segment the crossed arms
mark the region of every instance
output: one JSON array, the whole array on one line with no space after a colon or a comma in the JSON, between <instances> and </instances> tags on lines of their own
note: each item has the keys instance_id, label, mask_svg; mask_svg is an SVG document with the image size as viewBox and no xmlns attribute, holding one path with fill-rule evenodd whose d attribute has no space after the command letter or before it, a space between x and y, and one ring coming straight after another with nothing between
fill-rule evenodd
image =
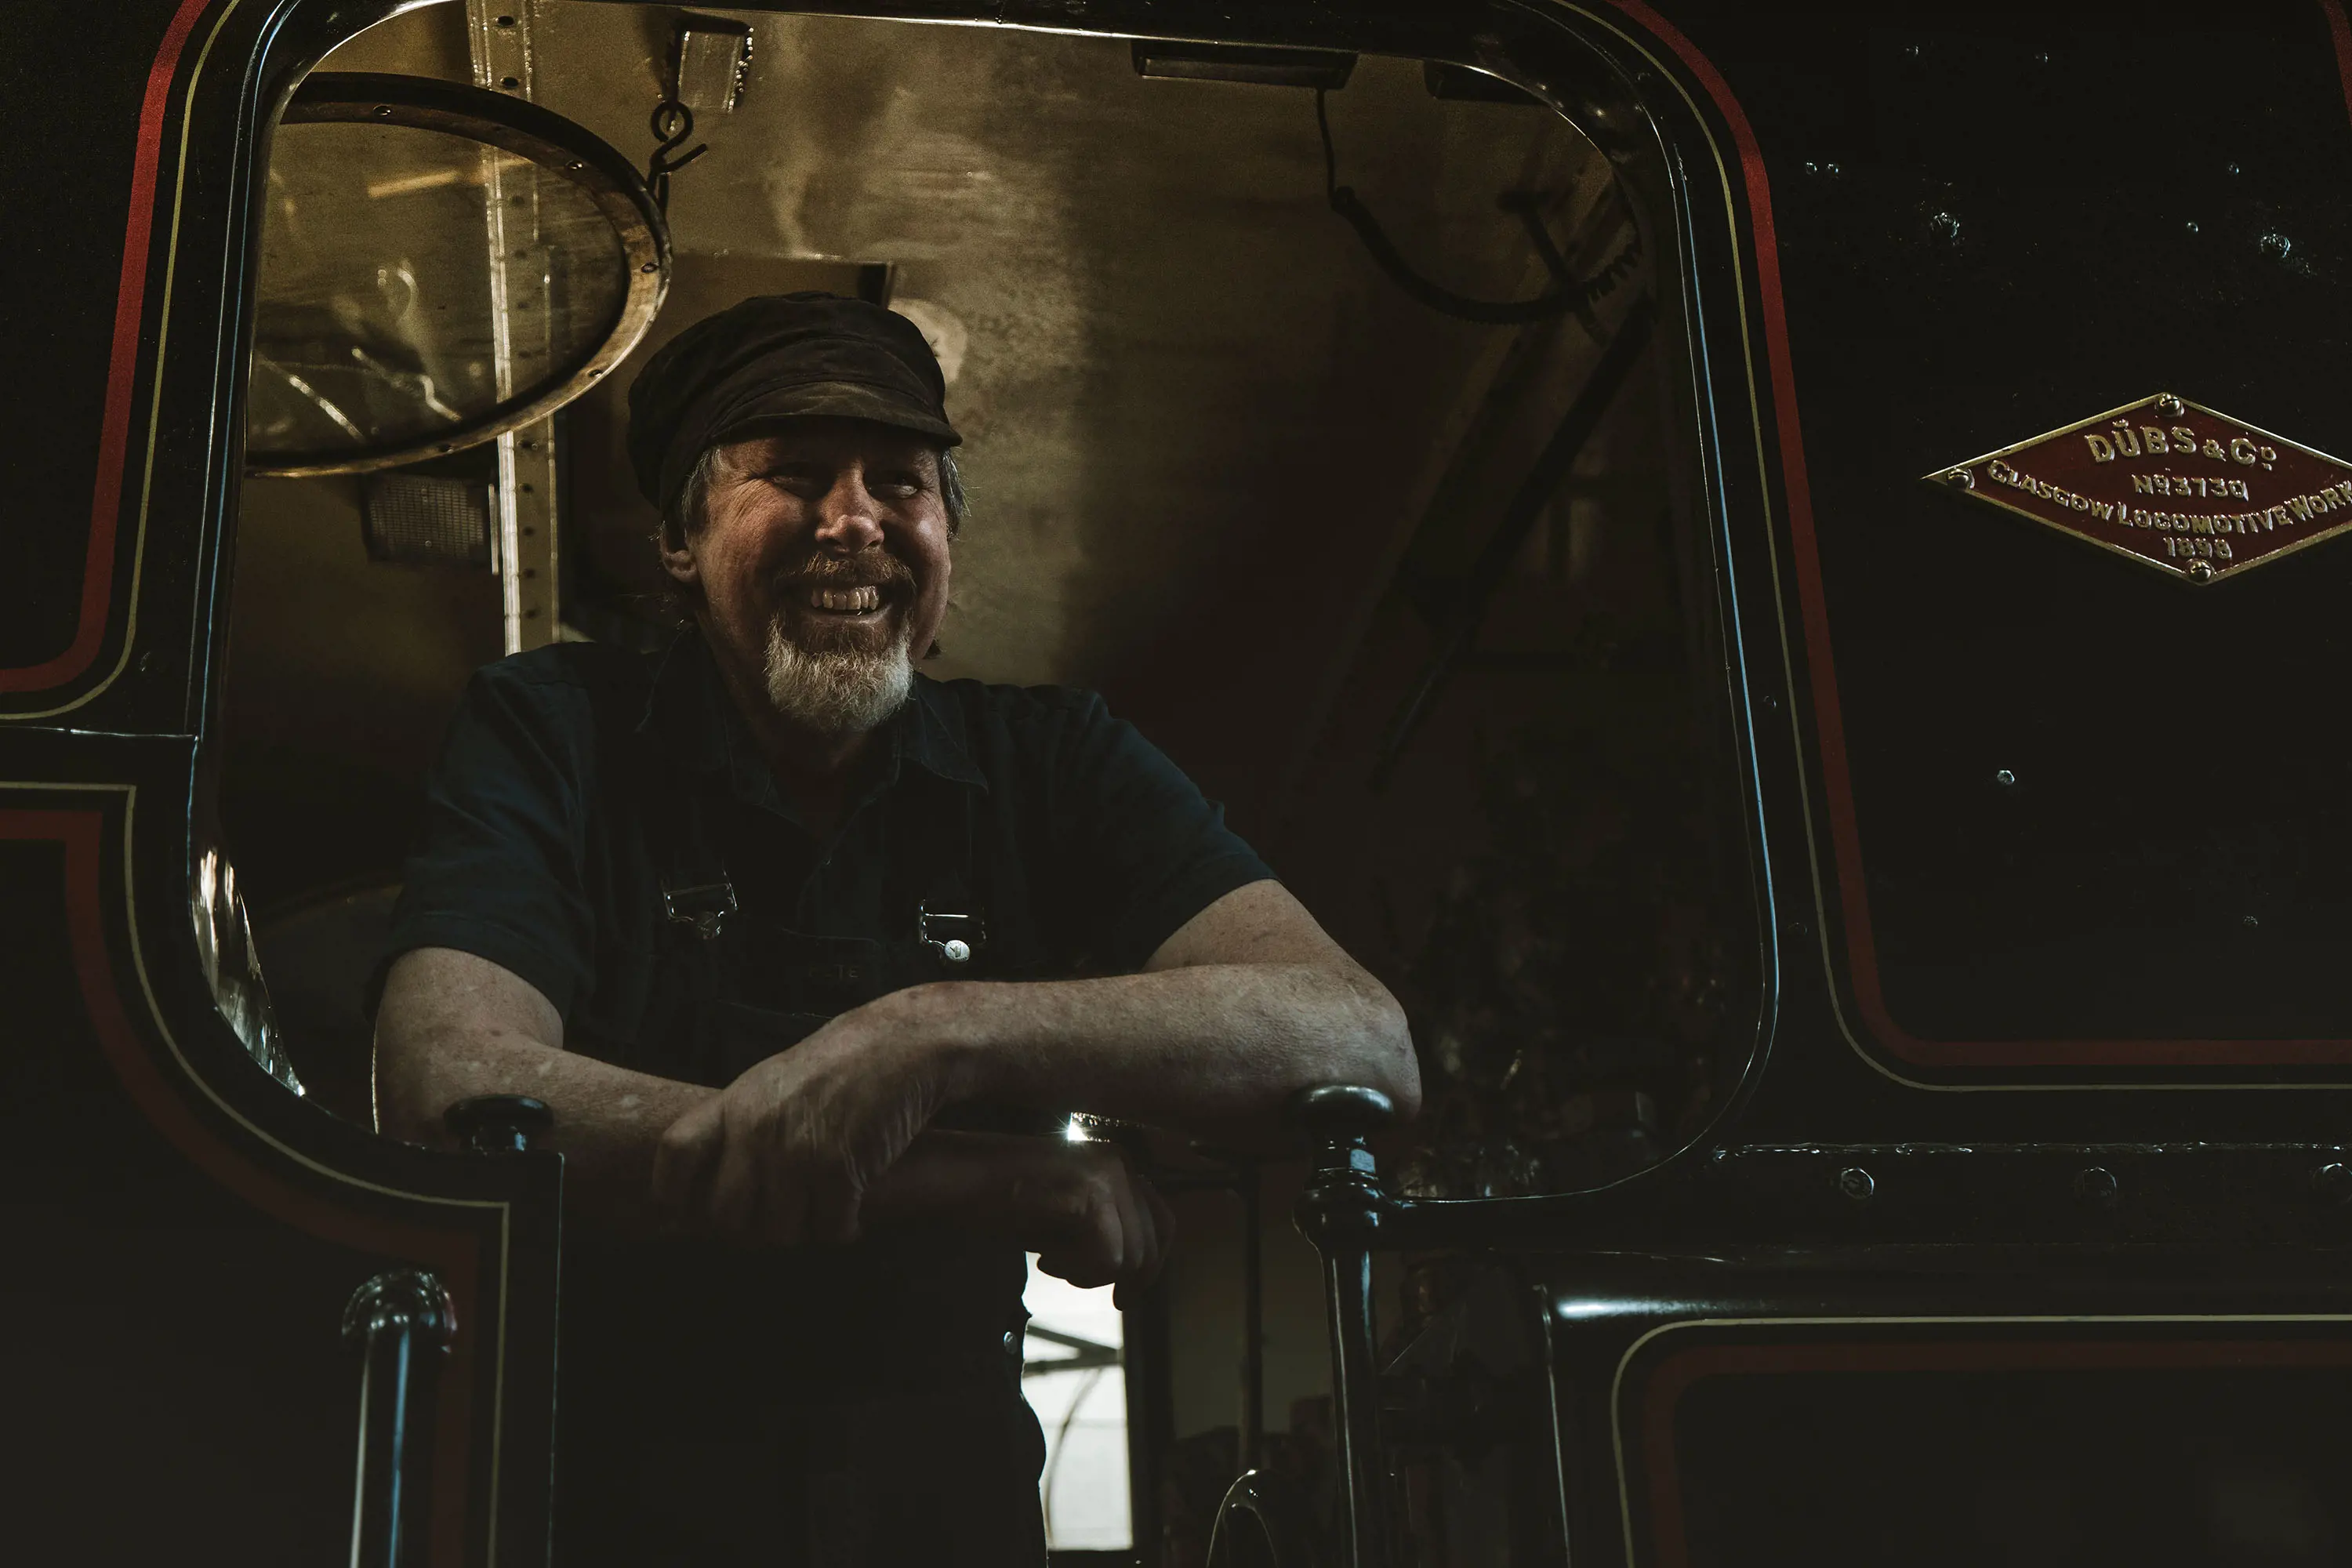
<instances>
[{"instance_id":1,"label":"crossed arms","mask_svg":"<svg viewBox=\"0 0 2352 1568\"><path fill-rule=\"evenodd\" d=\"M1402 1012L1381 984L1354 963L1281 885L1269 879L1230 891L1175 931L1136 974L1061 982L947 982L910 987L850 1011L719 1089L655 1077L564 1051L562 1019L544 994L496 963L446 948L412 950L392 966L376 1022L376 1095L382 1130L416 1142L440 1142L443 1109L475 1094L525 1093L551 1106L571 1187L586 1215L625 1232L702 1234L751 1246L847 1241L866 1228L942 1219L997 1231L1040 1255L1041 1267L1084 1285L1146 1283L1166 1248L1168 1218L1157 1197L1105 1146L929 1130L940 1109L969 1100L1074 1110L1250 1144L1272 1139L1281 1106L1297 1088L1338 1079L1371 1084L1410 1114L1420 1099L1417 1069Z\"/></svg>"}]
</instances>

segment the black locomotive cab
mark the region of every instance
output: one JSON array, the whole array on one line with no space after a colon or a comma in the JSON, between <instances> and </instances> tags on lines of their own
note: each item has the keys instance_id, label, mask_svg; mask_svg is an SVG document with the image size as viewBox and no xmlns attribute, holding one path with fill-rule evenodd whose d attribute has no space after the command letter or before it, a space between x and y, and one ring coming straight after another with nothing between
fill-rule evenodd
<instances>
[{"instance_id":1,"label":"black locomotive cab","mask_svg":"<svg viewBox=\"0 0 2352 1568\"><path fill-rule=\"evenodd\" d=\"M925 689L1079 689L1148 741L1408 1022L1421 1101L1343 1075L1292 1095L1280 1136L1219 1137L1040 1094L945 1124L1116 1149L1180 1237L1150 1288L1081 1289L1033 1266L1013 1372L1045 1439L1038 1502L1051 1559L1167 1567L2340 1563L2352 1546L2342 1420L2352 1343L2347 751L2326 700L2352 578L2352 407L2342 392L2352 30L2337 0L1979 9L1396 0L1357 5L1073 0L698 10L604 0L139 0L96 38L56 6L1 18L24 125L69 61L94 84L71 141L20 134L5 199L29 233L0 581L1 1141L20 1262L0 1318L25 1443L0 1470L26 1557L124 1563L170 1550L401 1567L600 1563L571 1409L618 1254L563 1119L519 1079L451 1104L438 1131L387 1113L377 1006L483 669L677 668L713 635L673 563L684 525L633 447L687 331L748 299L827 296L924 348L960 441L940 474L956 573ZM1025 982L1129 971L1114 935L1031 953L963 831L905 934L939 977ZM743 870L662 880L658 939L693 955L757 900ZM799 1348L854 1393L907 1385L922 1347L881 1332ZM776 1312L835 1288L844 1248L779 1252ZM853 1441L944 1466L919 1421Z\"/></svg>"}]
</instances>

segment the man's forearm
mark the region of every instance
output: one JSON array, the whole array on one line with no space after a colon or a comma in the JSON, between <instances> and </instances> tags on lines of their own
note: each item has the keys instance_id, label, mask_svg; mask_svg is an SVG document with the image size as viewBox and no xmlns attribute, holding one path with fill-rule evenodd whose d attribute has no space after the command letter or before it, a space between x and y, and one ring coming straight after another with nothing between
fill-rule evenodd
<instances>
[{"instance_id":1,"label":"man's forearm","mask_svg":"<svg viewBox=\"0 0 2352 1568\"><path fill-rule=\"evenodd\" d=\"M650 1201L654 1152L666 1128L716 1090L639 1072L570 1052L516 1032L489 1030L403 1032L389 1023L378 1032L377 1103L383 1131L415 1142L449 1143L441 1118L447 1106L478 1094L523 1094L546 1102L554 1112L554 1126L545 1143L566 1155L566 1185L583 1213L625 1229L641 1232L654 1227Z\"/></svg>"},{"instance_id":2,"label":"man's forearm","mask_svg":"<svg viewBox=\"0 0 2352 1568\"><path fill-rule=\"evenodd\" d=\"M872 1005L893 1015L886 1023L929 1043L949 1097L1064 1108L1242 1141L1256 1141L1272 1129L1296 1089L1323 1081L1362 1081L1389 1093L1408 1116L1418 1106L1418 1072L1402 1016L1379 986L1319 964L1209 964L1081 981L1006 984L949 982L912 988Z\"/></svg>"}]
</instances>

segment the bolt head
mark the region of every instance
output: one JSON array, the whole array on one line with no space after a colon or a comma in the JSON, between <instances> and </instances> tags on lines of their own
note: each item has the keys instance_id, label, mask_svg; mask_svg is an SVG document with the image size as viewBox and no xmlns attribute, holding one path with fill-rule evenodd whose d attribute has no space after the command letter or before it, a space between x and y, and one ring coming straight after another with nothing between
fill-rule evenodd
<instances>
[{"instance_id":1,"label":"bolt head","mask_svg":"<svg viewBox=\"0 0 2352 1568\"><path fill-rule=\"evenodd\" d=\"M2074 1189L2077 1200L2091 1206L2102 1207L2113 1205L2118 1196L2119 1182L2111 1171L2099 1167L2091 1167L2079 1172L2074 1179Z\"/></svg>"}]
</instances>

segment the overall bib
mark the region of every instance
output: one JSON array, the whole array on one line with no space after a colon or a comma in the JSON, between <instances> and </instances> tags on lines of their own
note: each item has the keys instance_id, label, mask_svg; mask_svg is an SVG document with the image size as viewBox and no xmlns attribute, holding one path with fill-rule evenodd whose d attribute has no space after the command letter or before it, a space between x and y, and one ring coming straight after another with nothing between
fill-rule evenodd
<instances>
[{"instance_id":1,"label":"overall bib","mask_svg":"<svg viewBox=\"0 0 2352 1568\"><path fill-rule=\"evenodd\" d=\"M894 1229L846 1247L747 1251L690 1242L624 1243L586 1236L566 1239L560 1415L558 1563L661 1566L939 1564L943 1568L1040 1568L1045 1557L1037 1489L1044 1439L1019 1388L1024 1260L1015 1247L943 1227ZM824 935L792 930L769 912L741 910L717 844L724 801L714 782L673 775L664 797L680 806L656 838L668 941L658 968L673 1029L628 1065L717 1087L802 1039L836 1015L903 986L952 977L1012 978L990 952L970 791L925 812L898 797L866 807L893 810L893 879L883 907L899 929L886 937ZM961 1107L940 1124L1016 1131L1022 1118Z\"/></svg>"}]
</instances>

